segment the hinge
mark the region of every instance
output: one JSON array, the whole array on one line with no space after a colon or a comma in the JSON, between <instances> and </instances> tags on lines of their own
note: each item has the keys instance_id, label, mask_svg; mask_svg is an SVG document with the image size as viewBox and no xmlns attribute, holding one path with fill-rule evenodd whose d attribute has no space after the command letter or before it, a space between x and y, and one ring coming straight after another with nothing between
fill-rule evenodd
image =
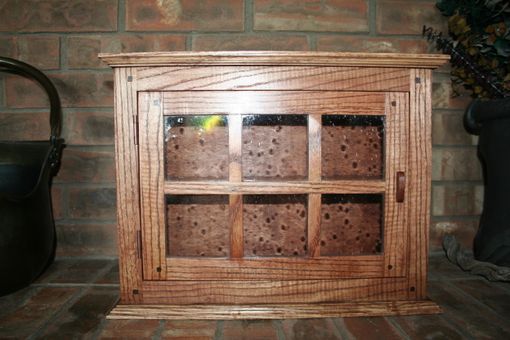
<instances>
[{"instance_id":1,"label":"hinge","mask_svg":"<svg viewBox=\"0 0 510 340\"><path fill-rule=\"evenodd\" d=\"M137 145L138 145L139 134L139 130L138 115L133 115L133 126L134 130L133 134L134 138L134 144Z\"/></svg>"},{"instance_id":2,"label":"hinge","mask_svg":"<svg viewBox=\"0 0 510 340\"><path fill-rule=\"evenodd\" d=\"M142 257L142 239L141 230L138 230L136 236L136 242L137 256L140 260Z\"/></svg>"}]
</instances>

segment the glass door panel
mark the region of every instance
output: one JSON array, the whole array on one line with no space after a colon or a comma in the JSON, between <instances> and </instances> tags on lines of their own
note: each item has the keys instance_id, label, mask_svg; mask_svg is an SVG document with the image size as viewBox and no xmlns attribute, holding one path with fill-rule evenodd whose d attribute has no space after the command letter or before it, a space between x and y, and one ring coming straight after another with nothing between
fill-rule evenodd
<instances>
[{"instance_id":1,"label":"glass door panel","mask_svg":"<svg viewBox=\"0 0 510 340\"><path fill-rule=\"evenodd\" d=\"M384 116L325 115L322 115L322 178L327 180L350 179L382 179L384 174Z\"/></svg>"},{"instance_id":2,"label":"glass door panel","mask_svg":"<svg viewBox=\"0 0 510 340\"><path fill-rule=\"evenodd\" d=\"M167 180L228 180L229 159L228 140L228 123L226 115L195 115L191 116L164 116L165 176Z\"/></svg>"},{"instance_id":3,"label":"glass door panel","mask_svg":"<svg viewBox=\"0 0 510 340\"><path fill-rule=\"evenodd\" d=\"M242 168L243 180L287 181L292 180L306 180L308 172L307 155L307 115L248 115L243 117L242 140Z\"/></svg>"}]
</instances>

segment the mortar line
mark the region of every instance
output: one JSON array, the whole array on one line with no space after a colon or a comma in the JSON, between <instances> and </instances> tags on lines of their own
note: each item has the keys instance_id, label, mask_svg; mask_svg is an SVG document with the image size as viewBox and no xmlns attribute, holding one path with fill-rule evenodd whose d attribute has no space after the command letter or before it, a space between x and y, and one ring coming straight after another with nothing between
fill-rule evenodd
<instances>
[{"instance_id":1,"label":"mortar line","mask_svg":"<svg viewBox=\"0 0 510 340\"><path fill-rule=\"evenodd\" d=\"M118 0L117 11L117 32L115 33L125 33L126 31L126 24L125 20L126 16L126 11L125 0Z\"/></svg>"},{"instance_id":2,"label":"mortar line","mask_svg":"<svg viewBox=\"0 0 510 340\"><path fill-rule=\"evenodd\" d=\"M253 0L245 0L244 3L244 32L247 33L253 33L254 31L254 7Z\"/></svg>"},{"instance_id":3,"label":"mortar line","mask_svg":"<svg viewBox=\"0 0 510 340\"><path fill-rule=\"evenodd\" d=\"M369 36L376 36L377 34L377 26L376 28L377 20L377 15L376 11L377 7L376 0L369 0L368 5L368 11L369 31Z\"/></svg>"}]
</instances>

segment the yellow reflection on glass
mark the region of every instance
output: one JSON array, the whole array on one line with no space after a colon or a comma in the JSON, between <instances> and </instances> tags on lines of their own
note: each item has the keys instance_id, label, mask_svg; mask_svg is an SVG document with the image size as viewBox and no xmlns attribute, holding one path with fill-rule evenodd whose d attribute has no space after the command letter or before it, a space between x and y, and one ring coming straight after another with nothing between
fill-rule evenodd
<instances>
[{"instance_id":1,"label":"yellow reflection on glass","mask_svg":"<svg viewBox=\"0 0 510 340\"><path fill-rule=\"evenodd\" d=\"M213 128L219 125L222 123L222 119L223 117L219 115L211 115L213 116L209 116L203 120L202 127L206 133L207 132L209 131Z\"/></svg>"}]
</instances>

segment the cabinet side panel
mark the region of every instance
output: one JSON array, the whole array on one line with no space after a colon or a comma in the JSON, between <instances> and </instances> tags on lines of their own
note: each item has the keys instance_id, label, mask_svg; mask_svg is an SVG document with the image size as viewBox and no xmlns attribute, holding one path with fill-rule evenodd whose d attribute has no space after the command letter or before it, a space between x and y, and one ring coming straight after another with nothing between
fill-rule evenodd
<instances>
[{"instance_id":1,"label":"cabinet side panel","mask_svg":"<svg viewBox=\"0 0 510 340\"><path fill-rule=\"evenodd\" d=\"M386 163L386 182L387 188L385 202L385 232L384 249L385 259L384 268L386 277L395 276L405 276L407 272L407 243L408 239L407 216L407 199L404 195L404 199L401 203L397 201L397 172L407 173L407 135L408 131L407 122L409 118L408 109L408 93L386 93L387 128Z\"/></svg>"},{"instance_id":2,"label":"cabinet side panel","mask_svg":"<svg viewBox=\"0 0 510 340\"><path fill-rule=\"evenodd\" d=\"M144 275L145 279L162 279L163 265L166 259L165 248L165 214L164 175L164 158L163 153L164 147L163 126L162 103L160 93L156 92L140 92L139 97L139 129L140 171L141 214L143 229L143 243Z\"/></svg>"},{"instance_id":3,"label":"cabinet side panel","mask_svg":"<svg viewBox=\"0 0 510 340\"><path fill-rule=\"evenodd\" d=\"M140 226L138 182L137 151L135 143L135 131L134 122L137 114L136 83L136 68L118 68L114 70L115 84L115 144L117 199L117 214L120 284L120 297L122 303L138 303L142 301L141 295L142 267L138 246L141 241L139 237Z\"/></svg>"},{"instance_id":4,"label":"cabinet side panel","mask_svg":"<svg viewBox=\"0 0 510 340\"><path fill-rule=\"evenodd\" d=\"M431 164L432 160L431 133L431 71L416 69L410 71L410 110L408 182L409 182L407 195L409 210L408 222L409 234L409 271L408 275L409 281L409 297L413 299L424 299L426 295L426 288L428 253L428 243L430 219Z\"/></svg>"}]
</instances>

